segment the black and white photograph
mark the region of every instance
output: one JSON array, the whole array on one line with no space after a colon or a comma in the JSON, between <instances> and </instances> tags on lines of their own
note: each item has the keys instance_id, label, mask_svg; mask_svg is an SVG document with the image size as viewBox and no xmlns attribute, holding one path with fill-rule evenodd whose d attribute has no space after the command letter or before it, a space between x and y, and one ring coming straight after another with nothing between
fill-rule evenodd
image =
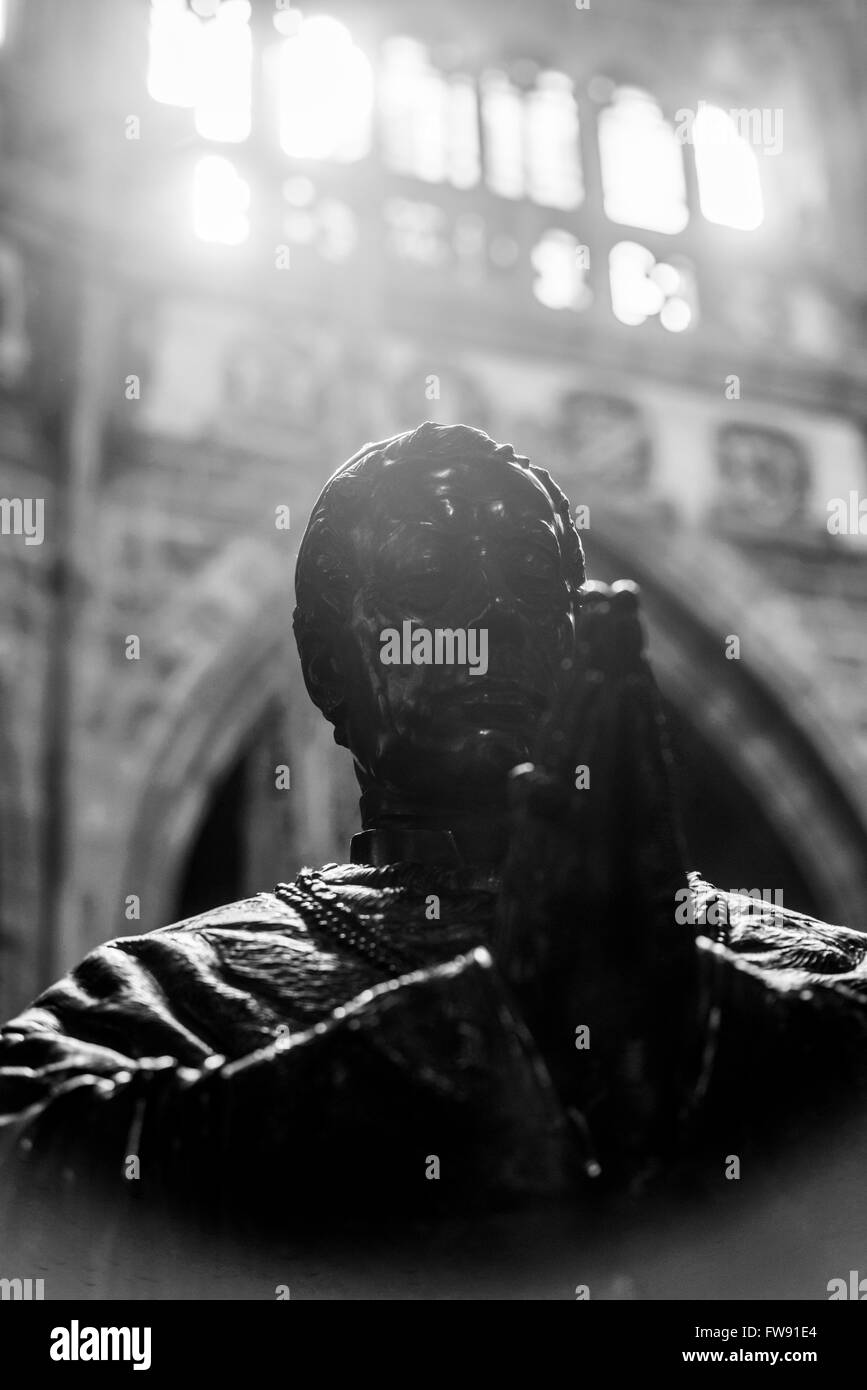
<instances>
[{"instance_id":1,"label":"black and white photograph","mask_svg":"<svg viewBox=\"0 0 867 1390\"><path fill-rule=\"evenodd\" d=\"M112 1360L168 1384L178 1342L214 1325L205 1303L572 1301L572 1336L624 1343L621 1366L660 1371L699 1362L834 1365L856 1315L824 1306L867 1294L867 0L0 0L0 1327L27 1366L66 1376ZM271 1308L265 1336L286 1338L303 1313Z\"/></svg>"}]
</instances>

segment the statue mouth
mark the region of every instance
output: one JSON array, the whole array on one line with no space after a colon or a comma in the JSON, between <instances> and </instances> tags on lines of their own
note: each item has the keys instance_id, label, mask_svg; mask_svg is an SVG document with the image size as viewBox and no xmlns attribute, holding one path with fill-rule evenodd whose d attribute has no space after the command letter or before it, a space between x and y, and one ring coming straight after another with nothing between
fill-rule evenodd
<instances>
[{"instance_id":1,"label":"statue mouth","mask_svg":"<svg viewBox=\"0 0 867 1390\"><path fill-rule=\"evenodd\" d=\"M476 680L470 680L443 695L449 704L457 705L465 716L477 713L487 722L517 722L541 715L547 709L547 702L540 692L528 689L512 682L489 681L483 677Z\"/></svg>"}]
</instances>

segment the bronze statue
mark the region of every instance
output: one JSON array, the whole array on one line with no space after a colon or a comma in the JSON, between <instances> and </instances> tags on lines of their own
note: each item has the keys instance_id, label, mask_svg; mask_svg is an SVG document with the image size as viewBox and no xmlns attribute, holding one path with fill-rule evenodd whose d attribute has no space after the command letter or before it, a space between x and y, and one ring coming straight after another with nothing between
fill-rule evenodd
<instances>
[{"instance_id":1,"label":"bronze statue","mask_svg":"<svg viewBox=\"0 0 867 1390\"><path fill-rule=\"evenodd\" d=\"M719 1143L761 1148L793 1114L821 1117L863 1077L865 935L716 891L688 869L670 793L664 727L643 647L635 586L586 584L583 549L565 498L546 472L476 429L429 424L363 449L333 474L316 503L298 555L294 625L308 691L356 762L363 822L347 864L303 869L293 882L179 924L101 946L1 1032L0 1103L10 1171L21 1180L59 1155L64 1169L203 1209L260 1214L292 1231L328 1212L474 1210L533 1197L650 1190L717 1157ZM778 1069L772 1096L756 1074L756 1056ZM316 1199L286 1206L286 1185Z\"/></svg>"}]
</instances>

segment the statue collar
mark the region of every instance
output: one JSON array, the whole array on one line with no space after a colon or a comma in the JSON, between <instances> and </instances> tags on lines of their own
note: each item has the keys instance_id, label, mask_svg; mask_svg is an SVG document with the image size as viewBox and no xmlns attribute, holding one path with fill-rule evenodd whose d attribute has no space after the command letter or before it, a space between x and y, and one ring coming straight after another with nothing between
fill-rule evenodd
<instances>
[{"instance_id":1,"label":"statue collar","mask_svg":"<svg viewBox=\"0 0 867 1390\"><path fill-rule=\"evenodd\" d=\"M477 837L462 830L459 838L453 830L401 825L390 825L367 829L353 835L350 846L350 859L353 864L364 864L376 867L403 862L410 862L457 868L475 864L493 866L492 853L492 837L487 829Z\"/></svg>"}]
</instances>

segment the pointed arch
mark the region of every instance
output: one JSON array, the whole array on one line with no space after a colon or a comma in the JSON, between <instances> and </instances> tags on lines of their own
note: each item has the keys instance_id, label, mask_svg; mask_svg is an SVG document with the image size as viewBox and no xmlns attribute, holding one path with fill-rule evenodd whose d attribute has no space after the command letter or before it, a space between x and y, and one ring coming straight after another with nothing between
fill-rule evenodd
<instances>
[{"instance_id":1,"label":"pointed arch","mask_svg":"<svg viewBox=\"0 0 867 1390\"><path fill-rule=\"evenodd\" d=\"M813 644L806 632L800 633L795 610L784 632L778 624L780 609L763 578L739 552L711 536L678 533L675 543L660 547L661 525L614 520L610 515L593 530L588 559L590 577L631 577L641 585L653 667L664 693L720 757L791 850L827 918L867 931L867 814L860 791L867 780L867 772L851 734L824 695L818 671L809 665ZM739 660L727 660L724 652L734 612L742 652ZM791 643L803 638L803 659L793 657Z\"/></svg>"}]
</instances>

